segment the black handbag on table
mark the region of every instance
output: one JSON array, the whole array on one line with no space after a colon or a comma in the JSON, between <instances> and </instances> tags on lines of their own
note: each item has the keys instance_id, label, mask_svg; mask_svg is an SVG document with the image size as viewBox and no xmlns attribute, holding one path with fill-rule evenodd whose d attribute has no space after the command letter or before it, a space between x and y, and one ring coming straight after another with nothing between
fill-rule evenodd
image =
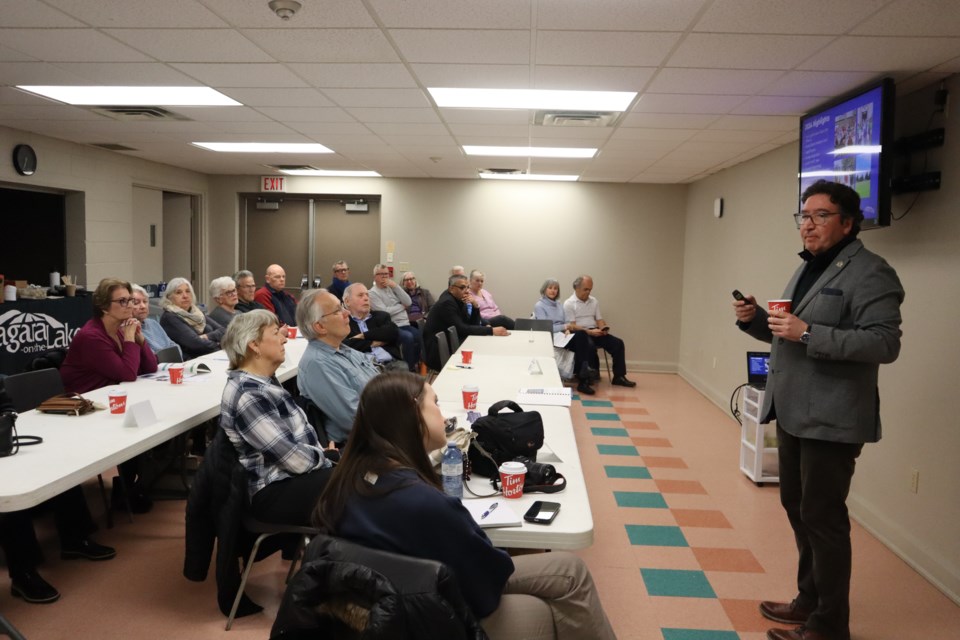
<instances>
[{"instance_id":1,"label":"black handbag on table","mask_svg":"<svg viewBox=\"0 0 960 640\"><path fill-rule=\"evenodd\" d=\"M0 413L0 458L18 453L20 446L24 446L38 444L42 442L42 438L35 436L18 436L16 430L16 422L17 414L11 410Z\"/></svg>"},{"instance_id":2,"label":"black handbag on table","mask_svg":"<svg viewBox=\"0 0 960 640\"><path fill-rule=\"evenodd\" d=\"M523 457L535 461L537 451L542 447L544 440L544 431L542 417L538 411L524 411L516 402L504 400L491 405L487 415L476 420L471 427L477 435L470 447L468 455L473 473L492 478L497 478L499 465L507 461L511 461L518 457ZM511 412L500 413L504 409L510 409Z\"/></svg>"}]
</instances>

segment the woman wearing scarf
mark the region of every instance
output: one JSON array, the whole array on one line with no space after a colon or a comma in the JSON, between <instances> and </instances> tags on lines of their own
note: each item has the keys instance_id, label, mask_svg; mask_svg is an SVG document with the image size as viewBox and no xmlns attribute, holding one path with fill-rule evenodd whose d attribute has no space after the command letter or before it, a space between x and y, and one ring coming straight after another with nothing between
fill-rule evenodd
<instances>
[{"instance_id":1,"label":"woman wearing scarf","mask_svg":"<svg viewBox=\"0 0 960 640\"><path fill-rule=\"evenodd\" d=\"M169 282L162 305L164 311L160 318L160 324L173 341L180 345L185 361L220 349L219 342L224 332L224 328L195 305L195 295L191 284L186 278L176 277Z\"/></svg>"}]
</instances>

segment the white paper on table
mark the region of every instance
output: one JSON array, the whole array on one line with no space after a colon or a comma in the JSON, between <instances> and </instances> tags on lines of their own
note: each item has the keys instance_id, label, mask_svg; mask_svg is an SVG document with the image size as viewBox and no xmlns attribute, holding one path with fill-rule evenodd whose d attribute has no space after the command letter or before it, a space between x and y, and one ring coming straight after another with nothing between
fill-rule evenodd
<instances>
[{"instance_id":1,"label":"white paper on table","mask_svg":"<svg viewBox=\"0 0 960 640\"><path fill-rule=\"evenodd\" d=\"M123 426L126 427L145 427L153 424L157 422L157 418L155 413L149 400L145 400L127 406Z\"/></svg>"},{"instance_id":2,"label":"white paper on table","mask_svg":"<svg viewBox=\"0 0 960 640\"><path fill-rule=\"evenodd\" d=\"M552 388L522 388L518 390L517 399L517 403L522 405L557 406L570 407L572 400L571 389L566 387L554 387Z\"/></svg>"},{"instance_id":3,"label":"white paper on table","mask_svg":"<svg viewBox=\"0 0 960 640\"><path fill-rule=\"evenodd\" d=\"M461 499L462 504L470 513L476 523L482 528L490 528L522 526L522 520L508 504L506 500L498 498L479 498L475 499ZM482 517L484 513L489 515Z\"/></svg>"},{"instance_id":4,"label":"white paper on table","mask_svg":"<svg viewBox=\"0 0 960 640\"><path fill-rule=\"evenodd\" d=\"M565 348L570 341L573 337L573 333L557 332L553 334L553 343L555 347L561 348Z\"/></svg>"}]
</instances>

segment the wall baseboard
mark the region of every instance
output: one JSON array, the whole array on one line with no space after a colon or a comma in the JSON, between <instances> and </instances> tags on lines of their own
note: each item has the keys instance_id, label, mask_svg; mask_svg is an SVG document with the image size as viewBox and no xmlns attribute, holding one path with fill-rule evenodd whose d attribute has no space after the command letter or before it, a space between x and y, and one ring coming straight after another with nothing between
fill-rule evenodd
<instances>
[{"instance_id":1,"label":"wall baseboard","mask_svg":"<svg viewBox=\"0 0 960 640\"><path fill-rule=\"evenodd\" d=\"M913 536L898 523L891 521L858 494L852 491L847 501L851 516L872 535L885 546L954 602L960 605L960 567L947 559L928 552L922 545L918 544ZM729 415L728 399L707 384L703 380L681 365L678 369L678 374L699 392Z\"/></svg>"}]
</instances>

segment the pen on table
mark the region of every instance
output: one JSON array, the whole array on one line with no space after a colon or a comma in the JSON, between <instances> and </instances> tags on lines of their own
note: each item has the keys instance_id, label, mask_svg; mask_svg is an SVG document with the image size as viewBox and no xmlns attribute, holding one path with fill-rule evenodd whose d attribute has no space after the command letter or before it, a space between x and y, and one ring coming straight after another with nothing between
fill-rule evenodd
<instances>
[{"instance_id":1,"label":"pen on table","mask_svg":"<svg viewBox=\"0 0 960 640\"><path fill-rule=\"evenodd\" d=\"M499 503L493 503L480 517L481 520L486 518L488 516L496 509Z\"/></svg>"},{"instance_id":2,"label":"pen on table","mask_svg":"<svg viewBox=\"0 0 960 640\"><path fill-rule=\"evenodd\" d=\"M468 369L472 369L472 366L457 364L459 365L454 365L457 367L455 368Z\"/></svg>"}]
</instances>

